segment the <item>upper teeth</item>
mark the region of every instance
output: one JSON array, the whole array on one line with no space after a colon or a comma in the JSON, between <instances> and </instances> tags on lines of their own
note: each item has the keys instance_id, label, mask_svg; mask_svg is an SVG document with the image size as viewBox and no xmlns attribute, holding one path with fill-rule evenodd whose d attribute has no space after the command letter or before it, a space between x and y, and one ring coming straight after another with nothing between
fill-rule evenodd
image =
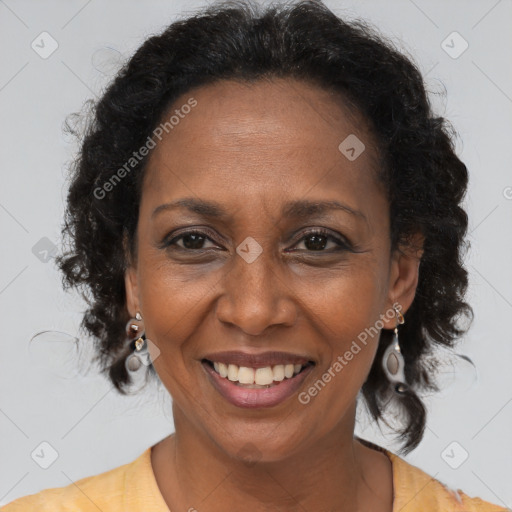
<instances>
[{"instance_id":1,"label":"upper teeth","mask_svg":"<svg viewBox=\"0 0 512 512\"><path fill-rule=\"evenodd\" d=\"M214 368L222 377L226 377L231 381L243 384L269 385L274 381L281 381L285 378L290 378L302 370L302 364L290 364L270 366L259 368L240 367L234 364L227 364L220 362L213 362Z\"/></svg>"}]
</instances>

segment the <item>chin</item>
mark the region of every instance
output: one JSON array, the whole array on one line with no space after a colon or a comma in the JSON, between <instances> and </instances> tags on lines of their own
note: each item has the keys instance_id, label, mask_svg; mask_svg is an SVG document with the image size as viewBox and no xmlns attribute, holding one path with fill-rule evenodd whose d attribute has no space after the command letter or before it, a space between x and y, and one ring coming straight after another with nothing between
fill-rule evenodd
<instances>
[{"instance_id":1,"label":"chin","mask_svg":"<svg viewBox=\"0 0 512 512\"><path fill-rule=\"evenodd\" d=\"M296 451L298 447L304 447L304 440L297 435L290 435L291 429L282 422L281 425L283 432L277 433L279 426L273 425L263 431L255 432L249 428L241 430L245 435L236 437L230 436L229 432L222 433L223 438L217 440L219 446L228 456L238 460L250 466L260 463L268 463L282 461L292 456ZM288 434L284 433L288 430Z\"/></svg>"}]
</instances>

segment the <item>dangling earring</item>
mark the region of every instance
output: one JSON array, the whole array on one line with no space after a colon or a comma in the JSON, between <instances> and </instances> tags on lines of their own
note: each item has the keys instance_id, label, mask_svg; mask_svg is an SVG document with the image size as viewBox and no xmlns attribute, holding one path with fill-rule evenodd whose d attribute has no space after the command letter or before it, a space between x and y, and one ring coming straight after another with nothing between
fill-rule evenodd
<instances>
[{"instance_id":1,"label":"dangling earring","mask_svg":"<svg viewBox=\"0 0 512 512\"><path fill-rule=\"evenodd\" d=\"M398 337L398 326L405 322L404 317L400 311L395 305L394 307L397 322L395 327L392 341L384 353L382 363L383 369L389 381L394 384L394 391L399 394L403 394L407 389L404 370L405 366L403 355L401 353Z\"/></svg>"},{"instance_id":2,"label":"dangling earring","mask_svg":"<svg viewBox=\"0 0 512 512\"><path fill-rule=\"evenodd\" d=\"M129 356L126 361L126 366L129 371L135 372L142 366L143 362L137 353L142 351L145 341L143 337L145 330L141 315L138 311L133 319L129 320L126 326L127 339L130 344L134 344L134 353Z\"/></svg>"}]
</instances>

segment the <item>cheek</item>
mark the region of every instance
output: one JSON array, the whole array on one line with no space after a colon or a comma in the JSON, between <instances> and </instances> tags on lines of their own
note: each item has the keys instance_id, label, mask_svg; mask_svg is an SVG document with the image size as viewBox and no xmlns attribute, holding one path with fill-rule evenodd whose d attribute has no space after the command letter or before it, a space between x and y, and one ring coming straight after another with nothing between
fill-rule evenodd
<instances>
[{"instance_id":1,"label":"cheek","mask_svg":"<svg viewBox=\"0 0 512 512\"><path fill-rule=\"evenodd\" d=\"M307 304L313 315L319 318L318 326L332 339L339 339L342 346L349 339L355 339L363 331L376 323L380 316L386 296L386 274L384 268L372 259L368 258L364 261L360 255L361 261L346 268L324 276L309 280L304 283L308 291L301 298L302 304Z\"/></svg>"},{"instance_id":2,"label":"cheek","mask_svg":"<svg viewBox=\"0 0 512 512\"><path fill-rule=\"evenodd\" d=\"M214 299L219 293L222 274L216 266L182 265L174 263L164 254L149 249L140 252L139 267L139 294L140 304L147 327L146 336L157 345L160 351L159 357L154 361L153 366L164 386L172 397L174 404L179 404L180 410L187 411L190 420L196 415L198 404L203 401L204 390L198 382L198 372L202 371L197 355L203 353L208 345L207 335L212 332L209 328L215 320L213 316Z\"/></svg>"},{"instance_id":3,"label":"cheek","mask_svg":"<svg viewBox=\"0 0 512 512\"><path fill-rule=\"evenodd\" d=\"M380 318L385 289L382 285L385 276L371 263L339 273L338 277L316 282L316 290L304 295L303 301L310 309L310 319L315 325L312 334L320 350L321 363L311 387L306 390L307 395L304 400L317 401L317 406L321 405L331 412L333 420L355 399L369 372L378 346L381 324Z\"/></svg>"},{"instance_id":4,"label":"cheek","mask_svg":"<svg viewBox=\"0 0 512 512\"><path fill-rule=\"evenodd\" d=\"M206 297L214 291L219 276L205 267L200 272L197 265L182 265L174 264L166 257L165 253L149 250L142 254L139 263L139 291L141 306L148 324L156 340L181 339L187 337L190 333L190 326L197 322Z\"/></svg>"},{"instance_id":5,"label":"cheek","mask_svg":"<svg viewBox=\"0 0 512 512\"><path fill-rule=\"evenodd\" d=\"M160 378L173 395L182 385L186 388L190 373L190 359L194 352L195 332L202 319L205 298L208 290L213 289L215 283L209 278L201 279L190 279L186 273L165 261L141 254L139 276L139 298L146 326L146 336L158 346L161 355L154 361L154 366Z\"/></svg>"}]
</instances>

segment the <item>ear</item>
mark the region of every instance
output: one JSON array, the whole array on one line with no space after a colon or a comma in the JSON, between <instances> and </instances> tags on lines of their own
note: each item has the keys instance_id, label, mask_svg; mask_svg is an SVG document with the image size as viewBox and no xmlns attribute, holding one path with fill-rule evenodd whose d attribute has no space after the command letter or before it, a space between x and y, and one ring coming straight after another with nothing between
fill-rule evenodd
<instances>
[{"instance_id":1,"label":"ear","mask_svg":"<svg viewBox=\"0 0 512 512\"><path fill-rule=\"evenodd\" d=\"M140 309L138 299L138 290L137 275L136 270L132 265L126 269L124 277L125 282L126 300L127 307L128 311L133 318Z\"/></svg>"},{"instance_id":2,"label":"ear","mask_svg":"<svg viewBox=\"0 0 512 512\"><path fill-rule=\"evenodd\" d=\"M126 298L126 303L128 311L132 317L140 310L138 296L138 280L136 267L130 256L126 236L123 239L123 244L127 265L124 275Z\"/></svg>"},{"instance_id":3,"label":"ear","mask_svg":"<svg viewBox=\"0 0 512 512\"><path fill-rule=\"evenodd\" d=\"M390 279L388 285L388 293L387 310L393 307L393 304L398 303L401 313L404 315L411 305L414 299L418 283L420 262L423 254L424 236L420 233L416 233L410 239L407 245L400 246L394 252L391 259L390 272ZM390 320L387 316L384 322L384 328L389 329L393 329L397 323L393 316Z\"/></svg>"}]
</instances>

